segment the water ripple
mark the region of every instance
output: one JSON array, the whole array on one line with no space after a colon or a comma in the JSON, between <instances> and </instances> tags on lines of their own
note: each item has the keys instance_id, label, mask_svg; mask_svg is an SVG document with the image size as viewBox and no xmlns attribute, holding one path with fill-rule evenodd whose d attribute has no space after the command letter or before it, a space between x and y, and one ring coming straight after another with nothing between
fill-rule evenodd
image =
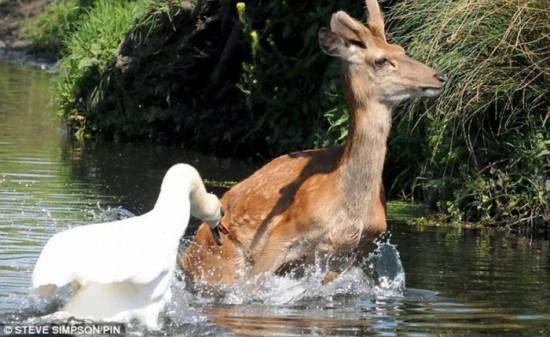
<instances>
[{"instance_id":1,"label":"water ripple","mask_svg":"<svg viewBox=\"0 0 550 337\"><path fill-rule=\"evenodd\" d=\"M485 337L550 336L550 251L548 242L495 235L484 235L472 230L429 228L392 225L392 242L385 245L360 268L352 268L326 287L320 284L322 266L315 266L307 278L270 277L255 291L247 291L246 287L229 288L217 293L203 291L189 292L190 286L181 280L174 284L174 297L164 315L165 328L155 335L180 336L404 336L412 337L451 336ZM50 105L49 74L24 67L4 64L0 61L0 200L0 322L25 321L55 310L55 306L30 294L32 268L43 246L52 235L68 228L97 221L107 221L112 214L104 210L121 205L138 213L152 207L162 175L169 165L181 161L202 165L199 171L212 180L239 180L250 173L250 167L220 159L214 159L169 148L126 144L74 144L63 138L57 117ZM146 337L152 333L137 327L133 334Z\"/></svg>"}]
</instances>

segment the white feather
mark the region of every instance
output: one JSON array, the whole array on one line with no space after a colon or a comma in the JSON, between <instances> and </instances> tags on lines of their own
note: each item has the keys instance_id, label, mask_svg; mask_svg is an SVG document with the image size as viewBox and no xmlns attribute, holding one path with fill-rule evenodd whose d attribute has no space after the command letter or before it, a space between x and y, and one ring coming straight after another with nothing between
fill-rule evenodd
<instances>
[{"instance_id":1,"label":"white feather","mask_svg":"<svg viewBox=\"0 0 550 337\"><path fill-rule=\"evenodd\" d=\"M66 285L71 285L75 290L74 294L60 311L54 314L56 318L71 317L85 318L95 320L127 322L136 318L151 328L158 328L158 315L170 297L170 284L176 263L179 240L186 230L191 213L200 214L203 220L218 222L220 215L220 203L216 197L207 193L197 171L191 165L179 164L172 167L165 175L157 202L153 210L143 215L115 222L88 225L75 228L54 235L43 249L34 269L32 282L33 290L44 296Z\"/></svg>"}]
</instances>

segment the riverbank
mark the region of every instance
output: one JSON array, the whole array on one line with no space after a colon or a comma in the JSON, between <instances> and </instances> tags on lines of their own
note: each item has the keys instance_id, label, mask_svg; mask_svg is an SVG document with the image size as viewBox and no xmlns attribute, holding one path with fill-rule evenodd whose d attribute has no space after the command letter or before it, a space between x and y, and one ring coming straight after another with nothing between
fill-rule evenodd
<instances>
[{"instance_id":1,"label":"riverbank","mask_svg":"<svg viewBox=\"0 0 550 337\"><path fill-rule=\"evenodd\" d=\"M40 51L32 49L32 41L22 33L24 23L36 17L45 10L45 9L53 0L0 0L0 57L12 59L18 58L22 58L30 60L33 58L38 58L42 61L53 62L57 57L50 52Z\"/></svg>"},{"instance_id":2,"label":"riverbank","mask_svg":"<svg viewBox=\"0 0 550 337\"><path fill-rule=\"evenodd\" d=\"M121 142L168 143L226 157L254 157L259 162L283 153L315 147L324 147L343 142L348 133L348 119L340 88L338 65L320 52L316 37L319 27L327 26L331 13L343 8L357 18L364 16L362 2L343 0L317 2L313 16L310 4L273 3L269 6L233 1L192 2L188 1L92 1L58 0L39 21L34 32L37 42L50 46L63 46L60 75L56 80L56 99L65 122L77 138ZM550 210L548 201L550 169L550 133L548 111L550 93L548 85L550 48L545 30L550 15L543 0L529 0L521 4L512 0L443 2L432 0L386 2L390 40L406 47L410 55L447 73L449 82L441 96L434 100L414 101L396 110L389 145L384 181L390 198L406 198L422 202L444 215L437 221L453 223L476 223L486 226L525 228L549 232Z\"/></svg>"}]
</instances>

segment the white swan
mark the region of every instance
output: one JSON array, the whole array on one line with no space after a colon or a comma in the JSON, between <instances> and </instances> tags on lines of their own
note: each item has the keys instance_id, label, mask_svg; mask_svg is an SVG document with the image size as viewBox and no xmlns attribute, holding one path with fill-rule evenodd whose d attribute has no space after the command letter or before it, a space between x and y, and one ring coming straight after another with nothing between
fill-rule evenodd
<instances>
[{"instance_id":1,"label":"white swan","mask_svg":"<svg viewBox=\"0 0 550 337\"><path fill-rule=\"evenodd\" d=\"M143 215L115 222L88 225L75 228L54 235L43 249L35 266L32 277L32 289L40 295L47 296L58 288L69 285L74 289L73 295L60 310L52 315L61 319L71 317L101 321L128 322L137 319L151 329L159 329L158 315L171 296L170 285L176 264L178 244L188 225L190 214L209 223L212 229L217 229L221 215L221 203L215 195L207 193L199 174L192 166L185 164L177 164L170 168L164 177L158 199L153 210Z\"/></svg>"}]
</instances>

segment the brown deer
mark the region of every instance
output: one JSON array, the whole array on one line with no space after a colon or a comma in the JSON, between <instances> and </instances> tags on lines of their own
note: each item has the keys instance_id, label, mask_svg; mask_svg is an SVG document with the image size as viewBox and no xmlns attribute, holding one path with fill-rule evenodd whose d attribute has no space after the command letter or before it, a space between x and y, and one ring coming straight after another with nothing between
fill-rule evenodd
<instances>
[{"instance_id":1,"label":"brown deer","mask_svg":"<svg viewBox=\"0 0 550 337\"><path fill-rule=\"evenodd\" d=\"M422 96L436 97L442 90L446 77L432 68L408 57L402 47L387 42L382 13L376 0L366 0L369 17L367 27L341 10L331 16L330 30L322 28L318 35L321 48L328 55L342 59L344 92L350 117L349 135L344 146L293 153L276 158L225 193L221 201L225 211L221 225L211 230L207 224L201 225L192 244L180 255L179 261L183 269L194 278L213 284L231 284L243 277L250 277L284 271L311 263L317 257L326 258L327 271L324 281L330 281L349 265L346 261L367 249L367 244L387 229L383 184L381 180L393 108L406 99Z\"/></svg>"}]
</instances>

